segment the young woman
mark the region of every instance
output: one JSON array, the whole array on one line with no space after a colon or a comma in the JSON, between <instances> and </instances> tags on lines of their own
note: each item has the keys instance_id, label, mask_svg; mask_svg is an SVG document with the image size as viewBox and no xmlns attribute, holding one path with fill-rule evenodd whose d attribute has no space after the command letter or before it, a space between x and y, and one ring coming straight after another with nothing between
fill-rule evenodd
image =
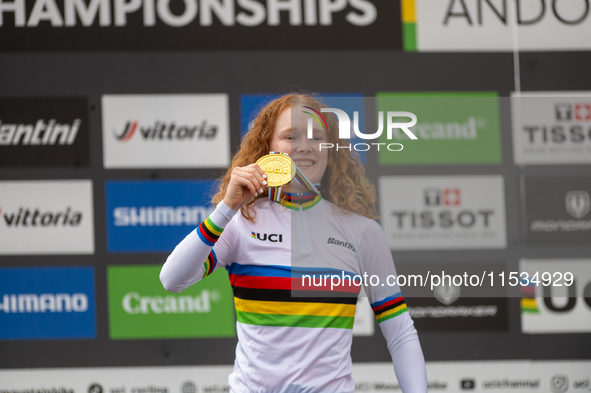
<instances>
[{"instance_id":1,"label":"young woman","mask_svg":"<svg viewBox=\"0 0 591 393\"><path fill-rule=\"evenodd\" d=\"M261 110L241 145L213 200L217 206L214 212L179 244L167 259L159 278L168 291L180 292L220 268L228 271L235 298L238 339L234 369L229 378L230 392L279 392L284 393L351 392L355 391L350 353L355 307L360 290L361 280L388 345L397 377L403 392L428 392L424 359L416 331L398 287L387 284L387 277L396 274L390 251L380 226L375 222L375 190L365 177L364 169L348 150L321 148L321 143L348 145L346 141L338 141L338 124L333 116L325 116L326 123L314 121L312 138L308 138L307 119L323 105L307 95L288 95L271 102ZM298 177L279 190L266 188L269 179L255 161L271 152L288 154L298 166ZM368 276L377 276L379 282L366 280ZM337 285L335 276L343 279Z\"/></svg>"}]
</instances>

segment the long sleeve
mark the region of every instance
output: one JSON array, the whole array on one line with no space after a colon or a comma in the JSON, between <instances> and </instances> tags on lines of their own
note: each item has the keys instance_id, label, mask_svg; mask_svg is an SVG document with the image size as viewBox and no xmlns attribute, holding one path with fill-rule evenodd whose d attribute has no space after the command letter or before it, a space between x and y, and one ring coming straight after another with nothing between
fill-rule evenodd
<instances>
[{"instance_id":1,"label":"long sleeve","mask_svg":"<svg viewBox=\"0 0 591 393\"><path fill-rule=\"evenodd\" d=\"M210 216L205 220L194 230L189 233L175 248L167 259L160 273L160 279L165 289L172 292L180 292L212 273L219 267L227 264L231 257L233 246L233 240L232 219L237 212L221 202Z\"/></svg>"},{"instance_id":2,"label":"long sleeve","mask_svg":"<svg viewBox=\"0 0 591 393\"><path fill-rule=\"evenodd\" d=\"M425 363L417 332L410 316L399 286L388 284L388 276L397 277L393 259L385 237L381 228L375 221L371 221L363 232L361 255L363 267L368 276L375 275L379 277L380 284L376 286L367 285L365 289L382 332L387 342L388 349L391 355L394 367L398 381L404 393L427 393L427 379Z\"/></svg>"}]
</instances>

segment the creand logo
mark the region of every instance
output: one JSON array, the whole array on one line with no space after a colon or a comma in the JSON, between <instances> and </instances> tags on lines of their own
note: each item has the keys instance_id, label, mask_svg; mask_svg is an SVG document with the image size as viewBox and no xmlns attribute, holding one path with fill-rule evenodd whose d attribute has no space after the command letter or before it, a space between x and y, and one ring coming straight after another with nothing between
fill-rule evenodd
<instances>
[{"instance_id":1,"label":"creand logo","mask_svg":"<svg viewBox=\"0 0 591 393\"><path fill-rule=\"evenodd\" d=\"M345 111L335 108L321 108L320 111L307 106L303 107L313 112L302 111L312 117L307 119L307 139L313 139L313 131L314 119L320 125L321 129L328 129L328 125L326 120L322 113L332 113L337 117L339 125L339 139L351 139L351 121L349 116ZM416 136L409 128L414 126L417 122L417 116L410 112L387 111L385 118L387 118L386 125L387 139L394 139L393 134L399 129L403 131L406 136L412 140L418 140ZM400 143L360 143L344 145L329 143L319 143L319 150L336 148L337 151L341 149L360 151L368 151L374 146L379 151L380 147L384 146L390 151L402 151L404 146ZM368 134L361 132L359 126L359 115L358 111L354 111L353 128L354 134L359 138L365 140L377 140L382 134L384 130L384 111L378 111L378 131ZM400 122L400 118L409 118L412 120L405 122Z\"/></svg>"},{"instance_id":2,"label":"creand logo","mask_svg":"<svg viewBox=\"0 0 591 393\"><path fill-rule=\"evenodd\" d=\"M167 140L172 141L208 140L215 139L218 129L217 125L209 124L204 120L201 124L195 125L181 125L177 126L173 121L169 123L161 121L156 121L153 125L145 126L141 126L137 120L132 121L128 121L123 128L123 132L114 130L113 134L116 140L122 143L126 143L132 139L138 130L142 140L149 141Z\"/></svg>"}]
</instances>

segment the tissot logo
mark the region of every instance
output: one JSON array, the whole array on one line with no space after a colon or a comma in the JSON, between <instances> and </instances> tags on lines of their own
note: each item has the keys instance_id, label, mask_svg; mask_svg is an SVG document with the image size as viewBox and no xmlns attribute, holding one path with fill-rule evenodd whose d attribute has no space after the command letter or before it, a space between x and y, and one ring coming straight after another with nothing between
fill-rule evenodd
<instances>
[{"instance_id":1,"label":"tissot logo","mask_svg":"<svg viewBox=\"0 0 591 393\"><path fill-rule=\"evenodd\" d=\"M420 176L411 178L407 177L380 177L380 196L383 228L392 249L478 248L495 247L504 247L506 243L505 229L503 181L499 176L451 176L429 177Z\"/></svg>"},{"instance_id":2,"label":"tissot logo","mask_svg":"<svg viewBox=\"0 0 591 393\"><path fill-rule=\"evenodd\" d=\"M426 189L424 192L425 206L438 206L442 205L447 206L459 206L461 202L461 193L459 189L455 188L448 188L440 189L435 188L431 189Z\"/></svg>"},{"instance_id":3,"label":"tissot logo","mask_svg":"<svg viewBox=\"0 0 591 393\"><path fill-rule=\"evenodd\" d=\"M591 103L559 103L555 105L556 121L591 121Z\"/></svg>"},{"instance_id":4,"label":"tissot logo","mask_svg":"<svg viewBox=\"0 0 591 393\"><path fill-rule=\"evenodd\" d=\"M8 212L4 212L0 206L0 213L3 219L3 223L9 228L18 227L45 227L68 226L79 226L83 216L82 212L78 211L72 211L70 207L67 207L61 211L44 211L43 209L22 207L17 210L19 211Z\"/></svg>"},{"instance_id":5,"label":"tissot logo","mask_svg":"<svg viewBox=\"0 0 591 393\"><path fill-rule=\"evenodd\" d=\"M528 93L514 94L512 99L513 117L513 132L515 159L517 164L591 163L591 93L567 92L550 93Z\"/></svg>"},{"instance_id":6,"label":"tissot logo","mask_svg":"<svg viewBox=\"0 0 591 393\"><path fill-rule=\"evenodd\" d=\"M263 234L259 233L251 232L251 237L257 239L261 241L280 242L282 242L283 237L282 234Z\"/></svg>"},{"instance_id":7,"label":"tissot logo","mask_svg":"<svg viewBox=\"0 0 591 393\"><path fill-rule=\"evenodd\" d=\"M128 121L125 125L121 133L114 132L113 135L118 141L124 143L129 141L136 133L139 129L139 134L143 140L149 141L166 140L182 141L206 139L215 139L218 129L216 125L210 124L205 120L197 125L178 125L173 122L167 123L168 122L156 121L153 125L147 126L140 126L138 121Z\"/></svg>"},{"instance_id":8,"label":"tissot logo","mask_svg":"<svg viewBox=\"0 0 591 393\"><path fill-rule=\"evenodd\" d=\"M488 209L479 209L477 210L467 209L459 211L455 210L443 210L436 212L430 210L412 211L393 211L392 215L397 218L399 228L409 227L414 228L418 227L427 228L435 227L448 228L459 227L468 228L476 226L480 226L487 229L490 225L491 219L494 214L494 210ZM461 190L458 188L428 188L423 191L424 201L425 208L436 207L434 208L444 207L455 208L461 206Z\"/></svg>"}]
</instances>

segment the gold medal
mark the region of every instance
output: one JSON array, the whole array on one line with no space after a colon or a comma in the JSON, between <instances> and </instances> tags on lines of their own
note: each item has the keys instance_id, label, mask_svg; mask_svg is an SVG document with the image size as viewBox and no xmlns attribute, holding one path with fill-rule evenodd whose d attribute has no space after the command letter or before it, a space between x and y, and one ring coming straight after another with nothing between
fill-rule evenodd
<instances>
[{"instance_id":1,"label":"gold medal","mask_svg":"<svg viewBox=\"0 0 591 393\"><path fill-rule=\"evenodd\" d=\"M279 187L289 183L294 177L296 172L295 168L295 164L289 156L282 154L269 154L262 157L256 162L267 175L268 187Z\"/></svg>"}]
</instances>

